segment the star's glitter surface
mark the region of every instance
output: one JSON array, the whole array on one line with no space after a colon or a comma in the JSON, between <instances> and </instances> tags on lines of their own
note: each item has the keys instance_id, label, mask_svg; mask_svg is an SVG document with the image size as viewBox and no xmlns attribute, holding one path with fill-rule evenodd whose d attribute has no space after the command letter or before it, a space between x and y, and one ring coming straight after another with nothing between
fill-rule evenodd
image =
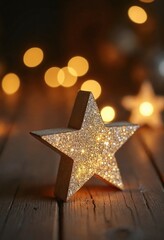
<instances>
[{"instance_id":1,"label":"star's glitter surface","mask_svg":"<svg viewBox=\"0 0 164 240\"><path fill-rule=\"evenodd\" d=\"M60 130L56 129L53 134L43 135L41 138L56 149L68 156L73 160L73 166L69 185L67 199L69 198L77 191L94 175L99 175L103 179L107 181L117 187L123 190L123 185L120 173L114 154L136 130L138 127L137 125L127 124L114 126L113 124L106 126L104 124L95 101L91 92L88 101L81 128L80 130L66 129Z\"/></svg>"},{"instance_id":2,"label":"star's glitter surface","mask_svg":"<svg viewBox=\"0 0 164 240\"><path fill-rule=\"evenodd\" d=\"M164 97L160 96L156 96L150 83L146 81L141 85L141 87L139 93L135 96L127 96L122 99L122 104L126 109L131 111L130 121L134 123L141 124L147 124L152 127L159 127L163 125L162 118L160 114L160 113L164 108Z\"/></svg>"}]
</instances>

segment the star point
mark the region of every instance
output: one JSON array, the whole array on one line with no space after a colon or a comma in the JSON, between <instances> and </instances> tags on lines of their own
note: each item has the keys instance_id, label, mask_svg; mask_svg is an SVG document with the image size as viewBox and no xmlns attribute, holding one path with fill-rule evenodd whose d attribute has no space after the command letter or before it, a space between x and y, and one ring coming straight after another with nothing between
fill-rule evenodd
<instances>
[{"instance_id":1,"label":"star point","mask_svg":"<svg viewBox=\"0 0 164 240\"><path fill-rule=\"evenodd\" d=\"M114 154L128 139L137 129L139 125L125 124L126 123L105 125L102 119L92 93L80 91L76 100L69 124L69 128L65 129L61 129L42 131L35 132L39 139L62 154L62 156L57 177L56 194L57 198L64 200L67 200L87 182L92 176L96 175L100 177L118 188L123 189L123 184L119 169Z\"/></svg>"},{"instance_id":2,"label":"star point","mask_svg":"<svg viewBox=\"0 0 164 240\"><path fill-rule=\"evenodd\" d=\"M162 119L160 113L164 108L164 97L160 96L156 96L151 85L148 81L145 81L141 86L139 93L135 96L127 96L122 99L122 104L126 109L131 111L130 120L131 122L136 123L142 125L146 124L152 127L159 127L163 125L162 123Z\"/></svg>"}]
</instances>

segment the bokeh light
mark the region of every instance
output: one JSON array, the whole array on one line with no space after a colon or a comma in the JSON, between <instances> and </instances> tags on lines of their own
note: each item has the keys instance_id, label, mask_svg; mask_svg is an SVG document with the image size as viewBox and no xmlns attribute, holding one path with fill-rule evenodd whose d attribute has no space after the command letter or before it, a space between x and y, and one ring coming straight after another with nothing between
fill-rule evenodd
<instances>
[{"instance_id":1,"label":"bokeh light","mask_svg":"<svg viewBox=\"0 0 164 240\"><path fill-rule=\"evenodd\" d=\"M141 24L145 23L147 19L147 14L144 9L138 6L131 6L128 10L128 15L131 21L135 22L133 23Z\"/></svg>"},{"instance_id":2,"label":"bokeh light","mask_svg":"<svg viewBox=\"0 0 164 240\"><path fill-rule=\"evenodd\" d=\"M141 115L146 116L147 116L147 117L152 115L154 111L154 109L153 105L149 102L144 102L140 104L139 109Z\"/></svg>"},{"instance_id":3,"label":"bokeh light","mask_svg":"<svg viewBox=\"0 0 164 240\"><path fill-rule=\"evenodd\" d=\"M154 2L154 0L138 0L145 3L150 3Z\"/></svg>"},{"instance_id":4,"label":"bokeh light","mask_svg":"<svg viewBox=\"0 0 164 240\"><path fill-rule=\"evenodd\" d=\"M89 65L87 60L83 57L79 56L74 56L76 57L73 57L69 60L68 65L70 73L75 76L82 76L87 73L88 69L89 69ZM74 71L71 70L73 69Z\"/></svg>"},{"instance_id":5,"label":"bokeh light","mask_svg":"<svg viewBox=\"0 0 164 240\"><path fill-rule=\"evenodd\" d=\"M2 80L2 88L5 93L9 95L13 94L17 92L20 86L20 80L18 76L14 73L9 73L5 75Z\"/></svg>"},{"instance_id":6,"label":"bokeh light","mask_svg":"<svg viewBox=\"0 0 164 240\"><path fill-rule=\"evenodd\" d=\"M58 73L58 82L64 87L71 87L75 84L77 80L77 76L72 75L70 72L70 71L69 67L65 67L61 69L60 70Z\"/></svg>"},{"instance_id":7,"label":"bokeh light","mask_svg":"<svg viewBox=\"0 0 164 240\"><path fill-rule=\"evenodd\" d=\"M84 82L81 87L81 90L87 91L91 91L93 94L95 99L97 99L101 94L101 87L99 83L97 81L93 80L88 80Z\"/></svg>"},{"instance_id":8,"label":"bokeh light","mask_svg":"<svg viewBox=\"0 0 164 240\"><path fill-rule=\"evenodd\" d=\"M46 84L50 87L54 88L59 86L60 84L58 81L58 74L60 70L60 68L56 67L52 67L50 68L45 72L44 79Z\"/></svg>"},{"instance_id":9,"label":"bokeh light","mask_svg":"<svg viewBox=\"0 0 164 240\"><path fill-rule=\"evenodd\" d=\"M112 121L113 119L114 121L115 115L115 111L113 107L109 106L106 106L102 108L101 113L102 118L105 123L108 123Z\"/></svg>"},{"instance_id":10,"label":"bokeh light","mask_svg":"<svg viewBox=\"0 0 164 240\"><path fill-rule=\"evenodd\" d=\"M24 53L23 60L24 64L29 67L35 67L39 65L42 61L44 56L42 49L41 49L37 47L33 47L29 49Z\"/></svg>"}]
</instances>

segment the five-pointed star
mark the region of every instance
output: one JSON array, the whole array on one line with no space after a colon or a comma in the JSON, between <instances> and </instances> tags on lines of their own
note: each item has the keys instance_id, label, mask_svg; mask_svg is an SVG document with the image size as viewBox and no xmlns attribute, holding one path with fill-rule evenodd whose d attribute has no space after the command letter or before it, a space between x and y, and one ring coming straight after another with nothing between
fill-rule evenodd
<instances>
[{"instance_id":1,"label":"five-pointed star","mask_svg":"<svg viewBox=\"0 0 164 240\"><path fill-rule=\"evenodd\" d=\"M156 96L150 83L146 81L142 85L138 94L139 95L133 96L127 96L123 98L122 103L124 107L128 110L132 110L131 111L130 121L134 123L141 124L147 124L152 127L158 127L162 126L162 120L160 114L160 110L161 112L164 108L164 97L160 97Z\"/></svg>"},{"instance_id":2,"label":"five-pointed star","mask_svg":"<svg viewBox=\"0 0 164 240\"><path fill-rule=\"evenodd\" d=\"M59 199L66 200L72 196L77 191L95 174L99 176L103 179L117 187L123 190L123 184L114 154L121 146L135 131L138 127L138 125L124 123L115 125L104 125L104 124L93 96L91 92L80 91L76 100L70 121L69 126L76 128L74 129L69 128L65 129L47 130L31 132L35 137L39 137L40 140L49 145L49 146L63 154L60 164L57 179L57 183L55 195Z\"/></svg>"}]
</instances>

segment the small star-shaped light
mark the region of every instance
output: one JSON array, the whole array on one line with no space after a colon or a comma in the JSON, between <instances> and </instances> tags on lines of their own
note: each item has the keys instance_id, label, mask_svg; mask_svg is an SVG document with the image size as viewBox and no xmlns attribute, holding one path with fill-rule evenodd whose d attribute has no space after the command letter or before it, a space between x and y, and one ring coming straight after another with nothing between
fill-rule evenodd
<instances>
[{"instance_id":1,"label":"small star-shaped light","mask_svg":"<svg viewBox=\"0 0 164 240\"><path fill-rule=\"evenodd\" d=\"M55 194L57 198L65 201L68 199L77 191L94 175L98 175L104 180L121 189L123 189L123 185L122 181L115 157L114 158L115 153L136 130L139 126L126 123L122 123L107 125L104 124L93 96L91 92L79 91L70 120L69 124L67 129L56 129L37 131L31 133L40 140L47 144L52 148L62 154L56 184Z\"/></svg>"},{"instance_id":2,"label":"small star-shaped light","mask_svg":"<svg viewBox=\"0 0 164 240\"><path fill-rule=\"evenodd\" d=\"M156 96L150 83L146 81L142 85L138 94L139 95L133 96L128 96L124 97L122 101L122 105L128 110L131 110L131 114L130 119L131 122L143 125L146 124L152 127L158 127L162 126L162 121L160 113L164 108L164 97Z\"/></svg>"}]
</instances>

